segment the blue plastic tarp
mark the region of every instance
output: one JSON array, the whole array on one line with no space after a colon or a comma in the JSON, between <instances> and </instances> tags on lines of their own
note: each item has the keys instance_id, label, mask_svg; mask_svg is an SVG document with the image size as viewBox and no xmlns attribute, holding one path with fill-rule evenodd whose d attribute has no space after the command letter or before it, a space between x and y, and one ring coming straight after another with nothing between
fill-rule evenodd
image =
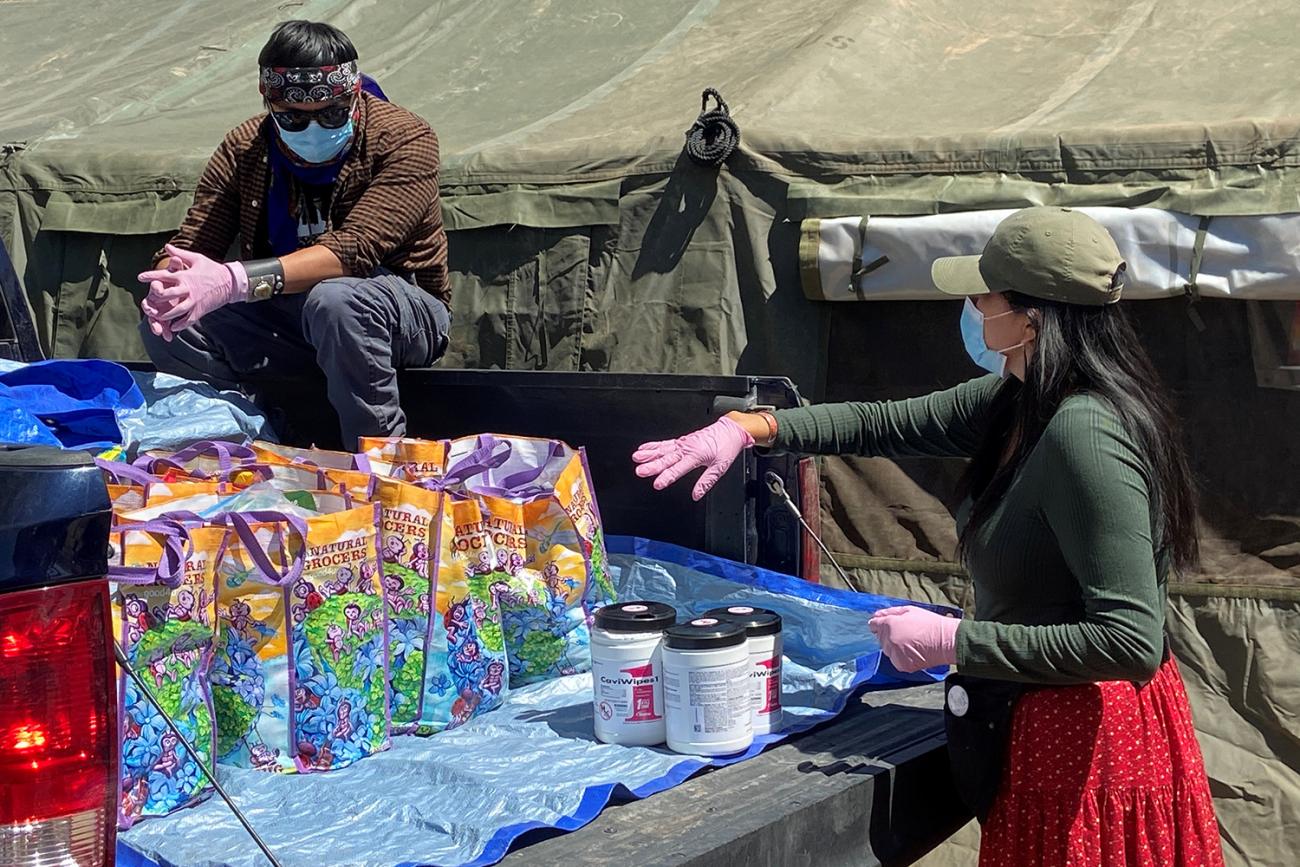
<instances>
[{"instance_id":1,"label":"blue plastic tarp","mask_svg":"<svg viewBox=\"0 0 1300 867\"><path fill-rule=\"evenodd\" d=\"M599 744L593 737L590 675L576 675L512 691L504 706L462 727L430 738L396 737L392 748L346 769L319 775L278 775L222 766L221 781L286 867L317 867L321 864L376 865L487 865L501 859L520 835L538 828L577 829L597 816L612 797L641 798L674 787L706 767L742 762L777 742L836 716L858 690L938 680L940 671L903 676L887 664L866 625L869 613L902 600L821 587L801 580L665 544L636 539L609 538L611 566L620 599L653 599L673 603L684 616L737 601L778 610L786 621L782 692L787 730L761 738L743 755L714 759L682 756L663 749ZM221 800L213 799L163 819L147 820L119 837L119 864L123 867L169 867L175 865L250 867L266 863Z\"/></svg>"},{"instance_id":2,"label":"blue plastic tarp","mask_svg":"<svg viewBox=\"0 0 1300 867\"><path fill-rule=\"evenodd\" d=\"M237 392L219 390L208 384L191 381L162 373L137 372L133 375L145 399L145 410L121 421L125 445L129 453L147 450L177 450L201 440L236 442L253 439L277 441L260 410L249 400Z\"/></svg>"},{"instance_id":3,"label":"blue plastic tarp","mask_svg":"<svg viewBox=\"0 0 1300 867\"><path fill-rule=\"evenodd\" d=\"M210 385L155 372L133 372L117 364L96 359L46 361L30 364L0 360L0 443L14 445L43 445L71 449L101 450L121 444L128 454L151 449L178 450L200 440L239 441L254 439L276 441L263 415L252 402L236 392L220 391Z\"/></svg>"},{"instance_id":4,"label":"blue plastic tarp","mask_svg":"<svg viewBox=\"0 0 1300 867\"><path fill-rule=\"evenodd\" d=\"M11 445L43 445L71 449L104 449L121 443L122 435L118 423L118 414L143 407L143 397L129 371L120 365L95 359L55 360L22 365L8 365L0 374L0 443Z\"/></svg>"}]
</instances>

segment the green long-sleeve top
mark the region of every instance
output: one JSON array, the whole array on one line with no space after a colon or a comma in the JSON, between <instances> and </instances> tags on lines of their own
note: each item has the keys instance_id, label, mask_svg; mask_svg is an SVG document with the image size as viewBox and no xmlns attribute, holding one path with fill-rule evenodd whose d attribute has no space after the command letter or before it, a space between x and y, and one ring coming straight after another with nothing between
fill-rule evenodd
<instances>
[{"instance_id":1,"label":"green long-sleeve top","mask_svg":"<svg viewBox=\"0 0 1300 867\"><path fill-rule=\"evenodd\" d=\"M957 669L964 674L1044 684L1064 684L1110 680L1146 681L1160 664L1163 650L1165 571L1154 547L1148 474L1134 443L1108 405L1092 395L1080 394L1069 397L1056 412L993 512L970 541L965 559L976 589L976 618L962 622L957 634ZM990 375L928 396L901 401L833 404L777 411L777 450L809 454L849 454L890 457L914 456L971 457L982 442L992 401L1003 383ZM963 520L969 504L958 512Z\"/></svg>"}]
</instances>

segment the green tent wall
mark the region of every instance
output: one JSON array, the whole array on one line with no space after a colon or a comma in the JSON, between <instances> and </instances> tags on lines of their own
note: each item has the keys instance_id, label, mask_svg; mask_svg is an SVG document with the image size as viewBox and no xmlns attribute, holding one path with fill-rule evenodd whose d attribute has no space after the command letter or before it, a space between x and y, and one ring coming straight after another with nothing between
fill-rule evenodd
<instances>
[{"instance_id":1,"label":"green tent wall","mask_svg":"<svg viewBox=\"0 0 1300 867\"><path fill-rule=\"evenodd\" d=\"M799 222L808 217L920 214L1044 203L1152 206L1207 216L1300 212L1300 120L1293 91L1300 66L1300 5L1279 0L1229 7L1207 0L1080 0L1068 4L815 0L530 0L520 3L311 0L288 7L245 0L179 4L158 0L0 3L0 237L12 252L47 353L140 360L136 275L182 218L205 160L226 130L259 110L255 56L274 22L288 15L336 23L355 39L364 69L440 133L456 320L447 365L525 369L783 373L820 399L874 399L920 393L974 375L956 337L956 306L940 302L815 303L799 291ZM1295 428L1300 420L1294 303L1202 302L1200 331L1179 299L1131 305L1182 410L1205 497L1206 567L1171 588L1171 633L1190 688L1231 864L1290 865L1300 832L1300 502ZM825 459L822 524L857 587L969 603L969 589L954 562L949 498L957 467L941 462ZM680 154L704 86L720 89L742 129L743 146L720 171L697 167ZM967 864L961 839L932 857Z\"/></svg>"}]
</instances>

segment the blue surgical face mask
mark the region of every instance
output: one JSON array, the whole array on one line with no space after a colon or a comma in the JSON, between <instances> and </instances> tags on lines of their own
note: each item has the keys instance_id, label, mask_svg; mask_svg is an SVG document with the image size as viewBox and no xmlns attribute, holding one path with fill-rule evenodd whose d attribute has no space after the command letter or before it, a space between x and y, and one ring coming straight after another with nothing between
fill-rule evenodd
<instances>
[{"instance_id":1,"label":"blue surgical face mask","mask_svg":"<svg viewBox=\"0 0 1300 867\"><path fill-rule=\"evenodd\" d=\"M974 362L982 368L1005 379L1007 360L1006 352L1024 346L1027 341L998 350L991 349L986 344L984 332L985 321L1008 315L1016 311L1010 310L991 316L985 316L975 305L970 298L966 298L961 320L961 331L964 345L968 354Z\"/></svg>"},{"instance_id":2,"label":"blue surgical face mask","mask_svg":"<svg viewBox=\"0 0 1300 867\"><path fill-rule=\"evenodd\" d=\"M354 124L350 118L345 125L335 129L325 128L315 121L310 122L305 130L296 132L286 131L277 124L276 129L286 147L307 163L320 164L330 162L347 147L353 136Z\"/></svg>"}]
</instances>

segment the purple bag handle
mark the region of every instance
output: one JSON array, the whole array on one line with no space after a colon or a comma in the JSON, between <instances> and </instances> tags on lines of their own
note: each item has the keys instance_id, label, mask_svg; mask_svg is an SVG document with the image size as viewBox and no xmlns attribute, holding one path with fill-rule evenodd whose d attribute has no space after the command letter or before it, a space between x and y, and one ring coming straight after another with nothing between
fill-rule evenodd
<instances>
[{"instance_id":1,"label":"purple bag handle","mask_svg":"<svg viewBox=\"0 0 1300 867\"><path fill-rule=\"evenodd\" d=\"M245 513L230 512L224 515L216 522L230 525L243 544L254 564L269 582L278 586L287 586L300 578L304 568L307 537L307 525L305 519L277 511L254 511ZM271 560L257 539L250 522L265 523L275 523L279 532L287 525L292 535L296 534L300 542L298 550L286 568L278 568ZM282 543L282 548L287 549Z\"/></svg>"},{"instance_id":2,"label":"purple bag handle","mask_svg":"<svg viewBox=\"0 0 1300 867\"><path fill-rule=\"evenodd\" d=\"M544 473L551 461L563 456L566 448L564 444L557 441L552 441L545 460L540 466L512 474L501 481L500 488L511 489L530 484L535 481Z\"/></svg>"},{"instance_id":3,"label":"purple bag handle","mask_svg":"<svg viewBox=\"0 0 1300 867\"><path fill-rule=\"evenodd\" d=\"M341 497L345 508L349 509L354 507L355 501L352 492L344 482L334 482L329 478L327 469L320 467L309 461L305 461L301 463L292 465L298 468L316 472L316 492L334 495ZM364 499L373 500L377 482L375 475L369 474ZM268 481L274 478L275 465L267 465L268 475L263 481Z\"/></svg>"},{"instance_id":4,"label":"purple bag handle","mask_svg":"<svg viewBox=\"0 0 1300 867\"><path fill-rule=\"evenodd\" d=\"M488 470L498 468L509 460L513 447L509 442L488 434L478 436L474 449L449 468L442 477L415 481L418 486L431 490L442 492L454 485L462 484L465 480Z\"/></svg>"},{"instance_id":5,"label":"purple bag handle","mask_svg":"<svg viewBox=\"0 0 1300 867\"><path fill-rule=\"evenodd\" d=\"M173 516L134 524L120 525L113 528L113 535L121 537L125 546L125 534L139 532L162 538L160 559L157 567L139 566L109 565L108 578L120 583L141 585L158 583L174 589L180 585L184 576L184 566L192 553L192 543L187 526Z\"/></svg>"},{"instance_id":6,"label":"purple bag handle","mask_svg":"<svg viewBox=\"0 0 1300 867\"><path fill-rule=\"evenodd\" d=\"M472 484L467 486L473 493L500 498L512 498L529 499L549 495L552 491L552 486L532 485L545 471L552 460L563 456L566 446L558 441L552 441L548 450L546 459L538 466L516 472L501 480L500 485L484 485Z\"/></svg>"},{"instance_id":7,"label":"purple bag handle","mask_svg":"<svg viewBox=\"0 0 1300 867\"><path fill-rule=\"evenodd\" d=\"M301 456L296 456L289 459L290 465L318 471L322 469L319 463Z\"/></svg>"},{"instance_id":8,"label":"purple bag handle","mask_svg":"<svg viewBox=\"0 0 1300 867\"><path fill-rule=\"evenodd\" d=\"M333 493L343 497L346 508L352 508L354 502L352 493L344 482L334 482L329 477L329 468L322 467L315 463L304 459L299 459L292 465L316 472L316 489L321 492ZM365 470L369 477L366 488L365 499L372 500L377 484L374 475ZM270 465L267 480L274 477L274 467ZM360 470L340 470L344 472L364 472Z\"/></svg>"},{"instance_id":9,"label":"purple bag handle","mask_svg":"<svg viewBox=\"0 0 1300 867\"><path fill-rule=\"evenodd\" d=\"M234 461L249 462L256 461L257 456L253 449L244 444L230 443L215 441L200 441L167 457L150 458L146 456L136 460L135 465L154 472L160 466L174 468L189 473L185 464L199 457L209 455L216 457L222 474L228 474L235 466ZM200 478L206 478L205 474L193 473Z\"/></svg>"},{"instance_id":10,"label":"purple bag handle","mask_svg":"<svg viewBox=\"0 0 1300 867\"><path fill-rule=\"evenodd\" d=\"M116 484L129 484L147 487L160 481L156 476L141 467L117 461L111 461L100 458L94 458L96 465Z\"/></svg>"},{"instance_id":11,"label":"purple bag handle","mask_svg":"<svg viewBox=\"0 0 1300 867\"><path fill-rule=\"evenodd\" d=\"M358 472L371 473L371 468L369 458L365 453L349 453L352 458L352 467L347 469ZM301 466L312 469L326 469L317 462L305 457L297 456L289 459L291 464Z\"/></svg>"},{"instance_id":12,"label":"purple bag handle","mask_svg":"<svg viewBox=\"0 0 1300 867\"><path fill-rule=\"evenodd\" d=\"M213 474L198 470L192 470L170 458L152 458L156 474L158 466L173 469L184 474L186 478L177 481L192 480L214 482L221 484L232 484L233 476L246 472L255 475L254 483L271 480L273 473L273 465L257 463L236 464L229 468ZM154 484L168 484L165 480L155 475L150 481Z\"/></svg>"},{"instance_id":13,"label":"purple bag handle","mask_svg":"<svg viewBox=\"0 0 1300 867\"><path fill-rule=\"evenodd\" d=\"M539 485L512 488L503 486L479 485L473 485L468 487L472 493L504 500L508 499L531 500L541 497L548 496L554 492L551 486Z\"/></svg>"},{"instance_id":14,"label":"purple bag handle","mask_svg":"<svg viewBox=\"0 0 1300 867\"><path fill-rule=\"evenodd\" d=\"M256 461L257 457L256 452L246 444L215 441L201 441L177 452L171 456L171 460L182 464L204 455L212 455L218 458L220 467L223 472L227 471L233 467L233 460L248 461Z\"/></svg>"},{"instance_id":15,"label":"purple bag handle","mask_svg":"<svg viewBox=\"0 0 1300 867\"><path fill-rule=\"evenodd\" d=\"M250 469L257 471L265 470L265 476L258 481L268 481L275 480L277 470L286 469L295 469L314 473L316 478L315 486L321 491L330 490L332 484L327 476L326 470L311 461L297 459L289 465L259 464L254 466L237 468L241 470Z\"/></svg>"}]
</instances>

